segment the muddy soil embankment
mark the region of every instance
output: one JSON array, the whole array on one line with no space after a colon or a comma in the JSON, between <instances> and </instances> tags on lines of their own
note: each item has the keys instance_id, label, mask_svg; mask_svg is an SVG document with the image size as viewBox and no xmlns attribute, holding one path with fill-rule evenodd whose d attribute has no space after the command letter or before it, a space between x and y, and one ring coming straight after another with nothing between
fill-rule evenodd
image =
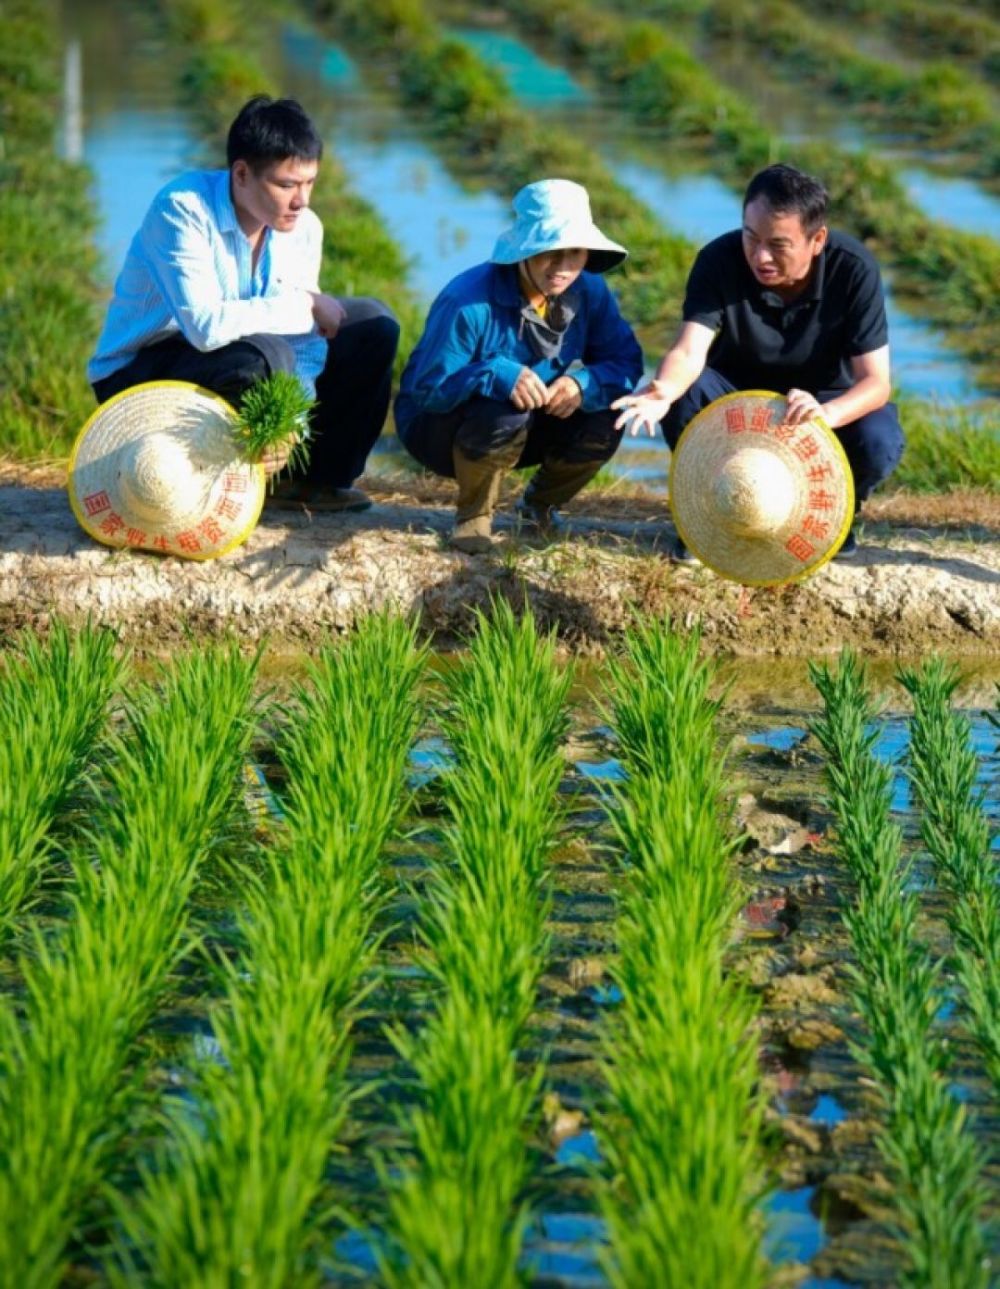
<instances>
[{"instance_id":1,"label":"muddy soil embankment","mask_svg":"<svg viewBox=\"0 0 1000 1289\"><path fill-rule=\"evenodd\" d=\"M114 624L127 641L153 647L194 634L238 633L242 638L300 646L386 606L417 612L438 643L446 643L469 627L472 610L498 593L530 606L574 649L595 653L621 630L635 609L701 621L708 641L735 655L814 655L852 644L871 654L912 655L933 648L960 655L994 654L1000 647L1000 505L996 498L889 498L870 504L857 559L831 563L803 583L779 588L742 589L698 565L676 565L667 556L673 532L662 497L585 494L570 509L568 538L542 547L520 539L502 514L496 553L472 557L449 550L443 541L451 520L449 488L434 481L369 481L375 505L360 515L331 515L267 503L261 522L244 546L222 559L201 563L101 548L79 529L53 472L0 469L0 637L25 624L43 628L52 616Z\"/></svg>"}]
</instances>

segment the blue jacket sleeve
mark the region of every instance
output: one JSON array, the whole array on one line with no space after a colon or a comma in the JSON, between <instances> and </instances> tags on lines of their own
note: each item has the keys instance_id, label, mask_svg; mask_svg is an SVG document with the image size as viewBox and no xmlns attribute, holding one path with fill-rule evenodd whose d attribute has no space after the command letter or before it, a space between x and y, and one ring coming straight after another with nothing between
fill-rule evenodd
<instances>
[{"instance_id":1,"label":"blue jacket sleeve","mask_svg":"<svg viewBox=\"0 0 1000 1289\"><path fill-rule=\"evenodd\" d=\"M520 373L522 363L502 356L485 359L478 357L489 316L488 306L480 303L460 305L443 293L432 306L422 338L411 358L412 369L404 379L404 388L424 411L447 412L476 395L499 400L508 399Z\"/></svg>"},{"instance_id":2,"label":"blue jacket sleeve","mask_svg":"<svg viewBox=\"0 0 1000 1289\"><path fill-rule=\"evenodd\" d=\"M572 373L582 392L582 407L585 412L607 408L617 398L632 391L643 374L642 351L632 329L622 317L615 298L604 282L599 279L596 284L597 289L590 305L582 368Z\"/></svg>"}]
</instances>

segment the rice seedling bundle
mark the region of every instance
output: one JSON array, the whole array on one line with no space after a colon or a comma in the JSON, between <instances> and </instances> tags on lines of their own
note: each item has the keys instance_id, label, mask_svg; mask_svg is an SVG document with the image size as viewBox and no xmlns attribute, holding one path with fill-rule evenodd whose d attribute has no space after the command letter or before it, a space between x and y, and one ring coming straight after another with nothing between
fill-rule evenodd
<instances>
[{"instance_id":1,"label":"rice seedling bundle","mask_svg":"<svg viewBox=\"0 0 1000 1289\"><path fill-rule=\"evenodd\" d=\"M566 729L566 699L570 675L555 668L552 637L541 638L530 614L517 623L508 605L496 604L491 621L480 615L468 659L451 679L451 710L444 724L457 761L445 782L446 823L441 854L433 860L429 890L422 902L419 961L436 989L430 1019L416 1036L397 1028L392 1040L414 1074L417 1104L405 1121L413 1152L382 1166L388 1191L390 1251L381 1259L381 1274L389 1286L513 1285L519 1282L517 1265L528 1212L517 1200L527 1174L525 1125L540 1085L541 1066L525 1077L517 1068L517 1047L532 1009L546 951L547 863L562 816L555 799L563 767L560 744Z\"/></svg>"},{"instance_id":2,"label":"rice seedling bundle","mask_svg":"<svg viewBox=\"0 0 1000 1289\"><path fill-rule=\"evenodd\" d=\"M762 1110L752 1029L755 1008L749 996L725 975L723 958L740 897L731 862L735 842L725 832L725 767L715 727L718 703L709 697L712 669L698 657L699 635L686 636L653 622L628 631L624 657L610 664L610 719L618 735L629 778L609 810L625 866L618 892L619 962L613 972L624 995L619 1009L604 1027L602 1068L609 1102L597 1119L597 1131L614 1176L599 1188L599 1203L608 1227L610 1250L603 1261L614 1285L752 1286L766 1283L758 1205L763 1189L759 1139Z\"/></svg>"},{"instance_id":3,"label":"rice seedling bundle","mask_svg":"<svg viewBox=\"0 0 1000 1289\"><path fill-rule=\"evenodd\" d=\"M142 1172L142 1193L134 1203L119 1203L130 1247L120 1275L124 1283L168 1286L252 1284L256 1288L317 1284L328 1213L320 1203L324 1170L347 1106L346 1069L351 1021L366 990L364 982L378 940L372 927L388 888L381 868L382 852L406 801L404 772L419 713L416 691L426 656L415 644L413 627L394 617L371 617L343 647L324 647L295 693L278 749L289 780L283 803L286 832L265 855L261 880L246 882L246 905L239 919L240 955L220 962L226 993L212 1020L222 1059L195 1066L196 1115L183 1106L170 1116L168 1138Z\"/></svg>"},{"instance_id":4,"label":"rice seedling bundle","mask_svg":"<svg viewBox=\"0 0 1000 1289\"><path fill-rule=\"evenodd\" d=\"M55 624L46 643L26 632L7 656L0 677L0 943L8 936L17 918L30 901L52 855L56 825L80 783L103 731L109 699L120 681L123 668L114 655L115 636L111 632L88 627L73 634L62 624Z\"/></svg>"},{"instance_id":5,"label":"rice seedling bundle","mask_svg":"<svg viewBox=\"0 0 1000 1289\"><path fill-rule=\"evenodd\" d=\"M900 830L891 820L891 769L875 757L875 710L862 665L851 651L845 650L836 669L815 665L810 672L824 702L824 713L811 725L828 758L827 773L840 850L858 887L855 903L842 914L856 955L850 969L852 996L864 1024L865 1036L853 1046L857 1059L875 1078L885 1104L886 1122L878 1143L896 1187L893 1197L900 1248L905 1260L903 1284L983 1287L990 1281L979 1214L985 1199L982 1155L967 1127L965 1108L952 1096L947 1079L950 1053L933 1026L943 1001L941 969L919 936L917 898L906 886L910 865L902 859Z\"/></svg>"},{"instance_id":6,"label":"rice seedling bundle","mask_svg":"<svg viewBox=\"0 0 1000 1289\"><path fill-rule=\"evenodd\" d=\"M934 863L938 879L952 900L947 919L954 938L954 966L961 989L961 1001L995 1087L1000 1089L1000 897L983 790L977 788L978 761L972 745L969 719L951 708L959 679L958 670L940 658L931 658L919 669L901 669L898 678L913 698L914 710L910 725L909 773L922 809L922 837Z\"/></svg>"},{"instance_id":7,"label":"rice seedling bundle","mask_svg":"<svg viewBox=\"0 0 1000 1289\"><path fill-rule=\"evenodd\" d=\"M186 930L189 898L201 866L227 839L239 799L239 777L253 728L252 692L257 664L232 647L207 650L178 659L158 688L144 687L128 704L126 729L112 740L102 802L87 837L73 851L77 888L66 930L48 940L39 932L18 963L26 985L22 1006L7 996L0 1003L0 1284L16 1289L40 1289L60 1282L66 1243L122 1138L141 1069L133 1064L135 1041L164 991L171 970L189 946Z\"/></svg>"}]
</instances>

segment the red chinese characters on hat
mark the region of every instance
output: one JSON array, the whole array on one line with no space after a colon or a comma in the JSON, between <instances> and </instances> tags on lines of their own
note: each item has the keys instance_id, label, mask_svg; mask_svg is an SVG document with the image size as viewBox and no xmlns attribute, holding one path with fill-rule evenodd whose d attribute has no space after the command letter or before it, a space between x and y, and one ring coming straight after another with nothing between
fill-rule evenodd
<instances>
[{"instance_id":1,"label":"red chinese characters on hat","mask_svg":"<svg viewBox=\"0 0 1000 1289\"><path fill-rule=\"evenodd\" d=\"M197 552L201 550L201 544L199 539L197 533L191 530L186 530L177 534L176 543L181 550L191 553Z\"/></svg>"},{"instance_id":2,"label":"red chinese characters on hat","mask_svg":"<svg viewBox=\"0 0 1000 1289\"><path fill-rule=\"evenodd\" d=\"M746 430L746 422L745 411L742 406L730 406L725 409L725 419L727 430L731 433L739 433Z\"/></svg>"},{"instance_id":3,"label":"red chinese characters on hat","mask_svg":"<svg viewBox=\"0 0 1000 1289\"><path fill-rule=\"evenodd\" d=\"M111 509L111 502L107 492L102 490L84 497L83 502L86 514L91 517L104 511Z\"/></svg>"},{"instance_id":4,"label":"red chinese characters on hat","mask_svg":"<svg viewBox=\"0 0 1000 1289\"><path fill-rule=\"evenodd\" d=\"M815 548L800 532L792 535L785 544L785 548L796 558L804 563L813 557L816 552Z\"/></svg>"}]
</instances>

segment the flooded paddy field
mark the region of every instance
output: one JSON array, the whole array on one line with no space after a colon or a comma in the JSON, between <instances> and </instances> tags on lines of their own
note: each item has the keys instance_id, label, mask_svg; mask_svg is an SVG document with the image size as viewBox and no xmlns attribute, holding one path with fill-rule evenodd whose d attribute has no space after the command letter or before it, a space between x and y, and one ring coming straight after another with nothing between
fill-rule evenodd
<instances>
[{"instance_id":1,"label":"flooded paddy field","mask_svg":"<svg viewBox=\"0 0 1000 1289\"><path fill-rule=\"evenodd\" d=\"M470 771L461 710L470 656L462 650L420 664L397 659L392 684L409 668L415 690L392 697L406 727L375 749L351 742L352 703L340 708L350 759L308 733L338 690L334 663L285 656L242 665L241 739L210 785L223 826L202 848L179 906L176 950L139 1013L132 1012L88 1131L60 1161L72 1183L50 1237L64 1242L45 1284L108 1284L115 1268L127 1283L190 1284L170 1263L171 1242L201 1247L184 1214L245 1223L246 1257L283 1235L297 1269L278 1283L407 1284L408 1236L397 1209L406 1178L426 1175L433 1116L421 1051L451 986L426 920L453 868L454 784ZM816 1286L901 1284L908 1264L906 1190L878 1138L892 1127L885 1086L872 1076L856 996L858 959L842 917L858 897L830 800L829 760L814 729L824 707L804 665L714 664L713 758L726 757L721 814L735 848L725 864L732 903L723 938L723 980L751 1000L753 1070L754 1212L763 1284ZM516 1269L508 1283L574 1288L611 1284L620 1247L609 1239L606 1204L621 1180L609 1158L629 1129L609 1090L620 1015L630 999L621 961L631 858L614 823L637 783L613 669L553 662L559 718L549 836L535 894L544 918L531 952L534 992L506 1067L524 1096L524 1115L507 1131L521 1168L514 1192ZM47 1076L33 1034L44 1026L31 992L80 954L79 920L100 928L98 893L128 850L113 800L126 790L116 771L135 737L159 738L179 756L211 757L226 713L209 705L189 710L191 678L182 659L127 668L90 695L88 734L75 774L31 841L36 887L17 909L5 884L0 1019L26 1037L7 1053L0 1109L6 1132L28 1093L76 1105L67 1034L50 1033ZM957 1128L976 1144L978 1239L996 1266L1000 1127L995 1076L977 1040L951 933L954 898L920 836L921 810L910 775L911 706L892 665L871 670L881 710L869 724L874 758L888 769L891 818L902 834L900 882L917 903L919 936L937 967L930 1038L947 1055L933 1078L958 1110ZM331 821L331 877L354 854L363 817L374 898L347 1002L330 981L328 1044L312 1051L294 1047L294 1024L253 1005L272 949L258 931L287 895L278 878L290 846L306 873L314 862L302 847L304 791L315 792L309 832ZM969 661L950 705L967 723L978 798L987 822L985 866L1000 852L999 669L994 660ZM27 664L38 694L67 669L57 636L39 652L0 654L0 719L9 723L17 708L10 681ZM306 1194L297 1231L250 1190L258 1167L243 1135L270 1104L259 1145L265 1168ZM322 1138L302 1174L301 1115L268 1080L276 1069L291 1081L287 1097L330 1102L312 1125ZM387 822L370 833L355 785L388 775ZM13 1150L0 1168L7 1217L19 1220L24 1155ZM75 1016L100 1055L97 1013L82 1005ZM34 1123L53 1149L66 1125L58 1116ZM142 979L157 939L151 922L134 968ZM279 1023L270 1050L240 1028ZM205 665L217 679L236 663L216 648ZM289 752L293 729L301 728L312 769ZM172 725L158 736L151 712L173 703ZM116 837L117 854L87 834L95 822ZM369 628L332 649L333 660L360 648ZM491 1150L489 1124L470 1124L471 1141ZM296 991L291 977L277 997L294 1016ZM358 703L380 706L352 672ZM36 746L50 735L36 701ZM7 1228L6 1257L16 1267L18 1241ZM284 1149L266 1138L287 1130Z\"/></svg>"},{"instance_id":2,"label":"flooded paddy field","mask_svg":"<svg viewBox=\"0 0 1000 1289\"><path fill-rule=\"evenodd\" d=\"M667 567L663 497L631 496L606 528L573 518L573 541L539 552L506 540L495 561L467 562L442 548L450 499L410 478L408 491L373 481L377 505L361 520L269 515L243 551L207 571L107 556L84 546L51 482L3 490L13 521L0 657L0 1278L13 1285L163 1284L553 1286L680 1284L697 1289L931 1283L930 1266L968 1289L996 1279L1000 1142L996 860L1000 801L996 658L975 659L994 629L995 529L983 502L928 535L882 531L857 564L776 597L719 585L706 570ZM422 310L453 274L489 254L515 186L490 171L459 113L449 130L405 93L398 59L324 5L289 4L253 18L253 56L278 90L299 96L321 123L329 154L409 263L394 285ZM195 85L172 16L212 18L213 5L84 0L51 8L66 77L60 151L92 168L105 293L144 209L163 180L212 156L208 141L231 106ZM448 37L498 73L499 115L581 142L659 232L696 246L738 221L738 185L709 137L669 141L627 112L612 79L503 12L456 4L429 15L431 44ZM947 145L932 150L809 88L754 74L752 57L689 34L712 76L742 93L770 138L874 151L897 175L920 218L997 238L996 190ZM996 425L965 321L950 328L889 280L896 381L906 396L943 398ZM724 661L725 647L779 653L792 632L830 657L851 632L865 650L947 641L968 673L956 691L921 669L916 721L894 665L871 671L872 706L845 663L817 673ZM419 607L425 628L461 636L499 587L558 627L559 650L523 615L482 619L470 648L428 659L413 631L378 612L387 603ZM123 660L111 635L54 627L56 594L126 628L174 643L166 670ZM689 635L646 619L626 633L636 598L692 627L704 611L706 672ZM663 488L665 452L623 451L622 470ZM245 653L267 629L308 644L309 657ZM643 334L651 360L669 339L663 318ZM13 634L24 620L44 626L42 641ZM235 621L246 649L217 644ZM893 62L882 34L864 48Z\"/></svg>"}]
</instances>

